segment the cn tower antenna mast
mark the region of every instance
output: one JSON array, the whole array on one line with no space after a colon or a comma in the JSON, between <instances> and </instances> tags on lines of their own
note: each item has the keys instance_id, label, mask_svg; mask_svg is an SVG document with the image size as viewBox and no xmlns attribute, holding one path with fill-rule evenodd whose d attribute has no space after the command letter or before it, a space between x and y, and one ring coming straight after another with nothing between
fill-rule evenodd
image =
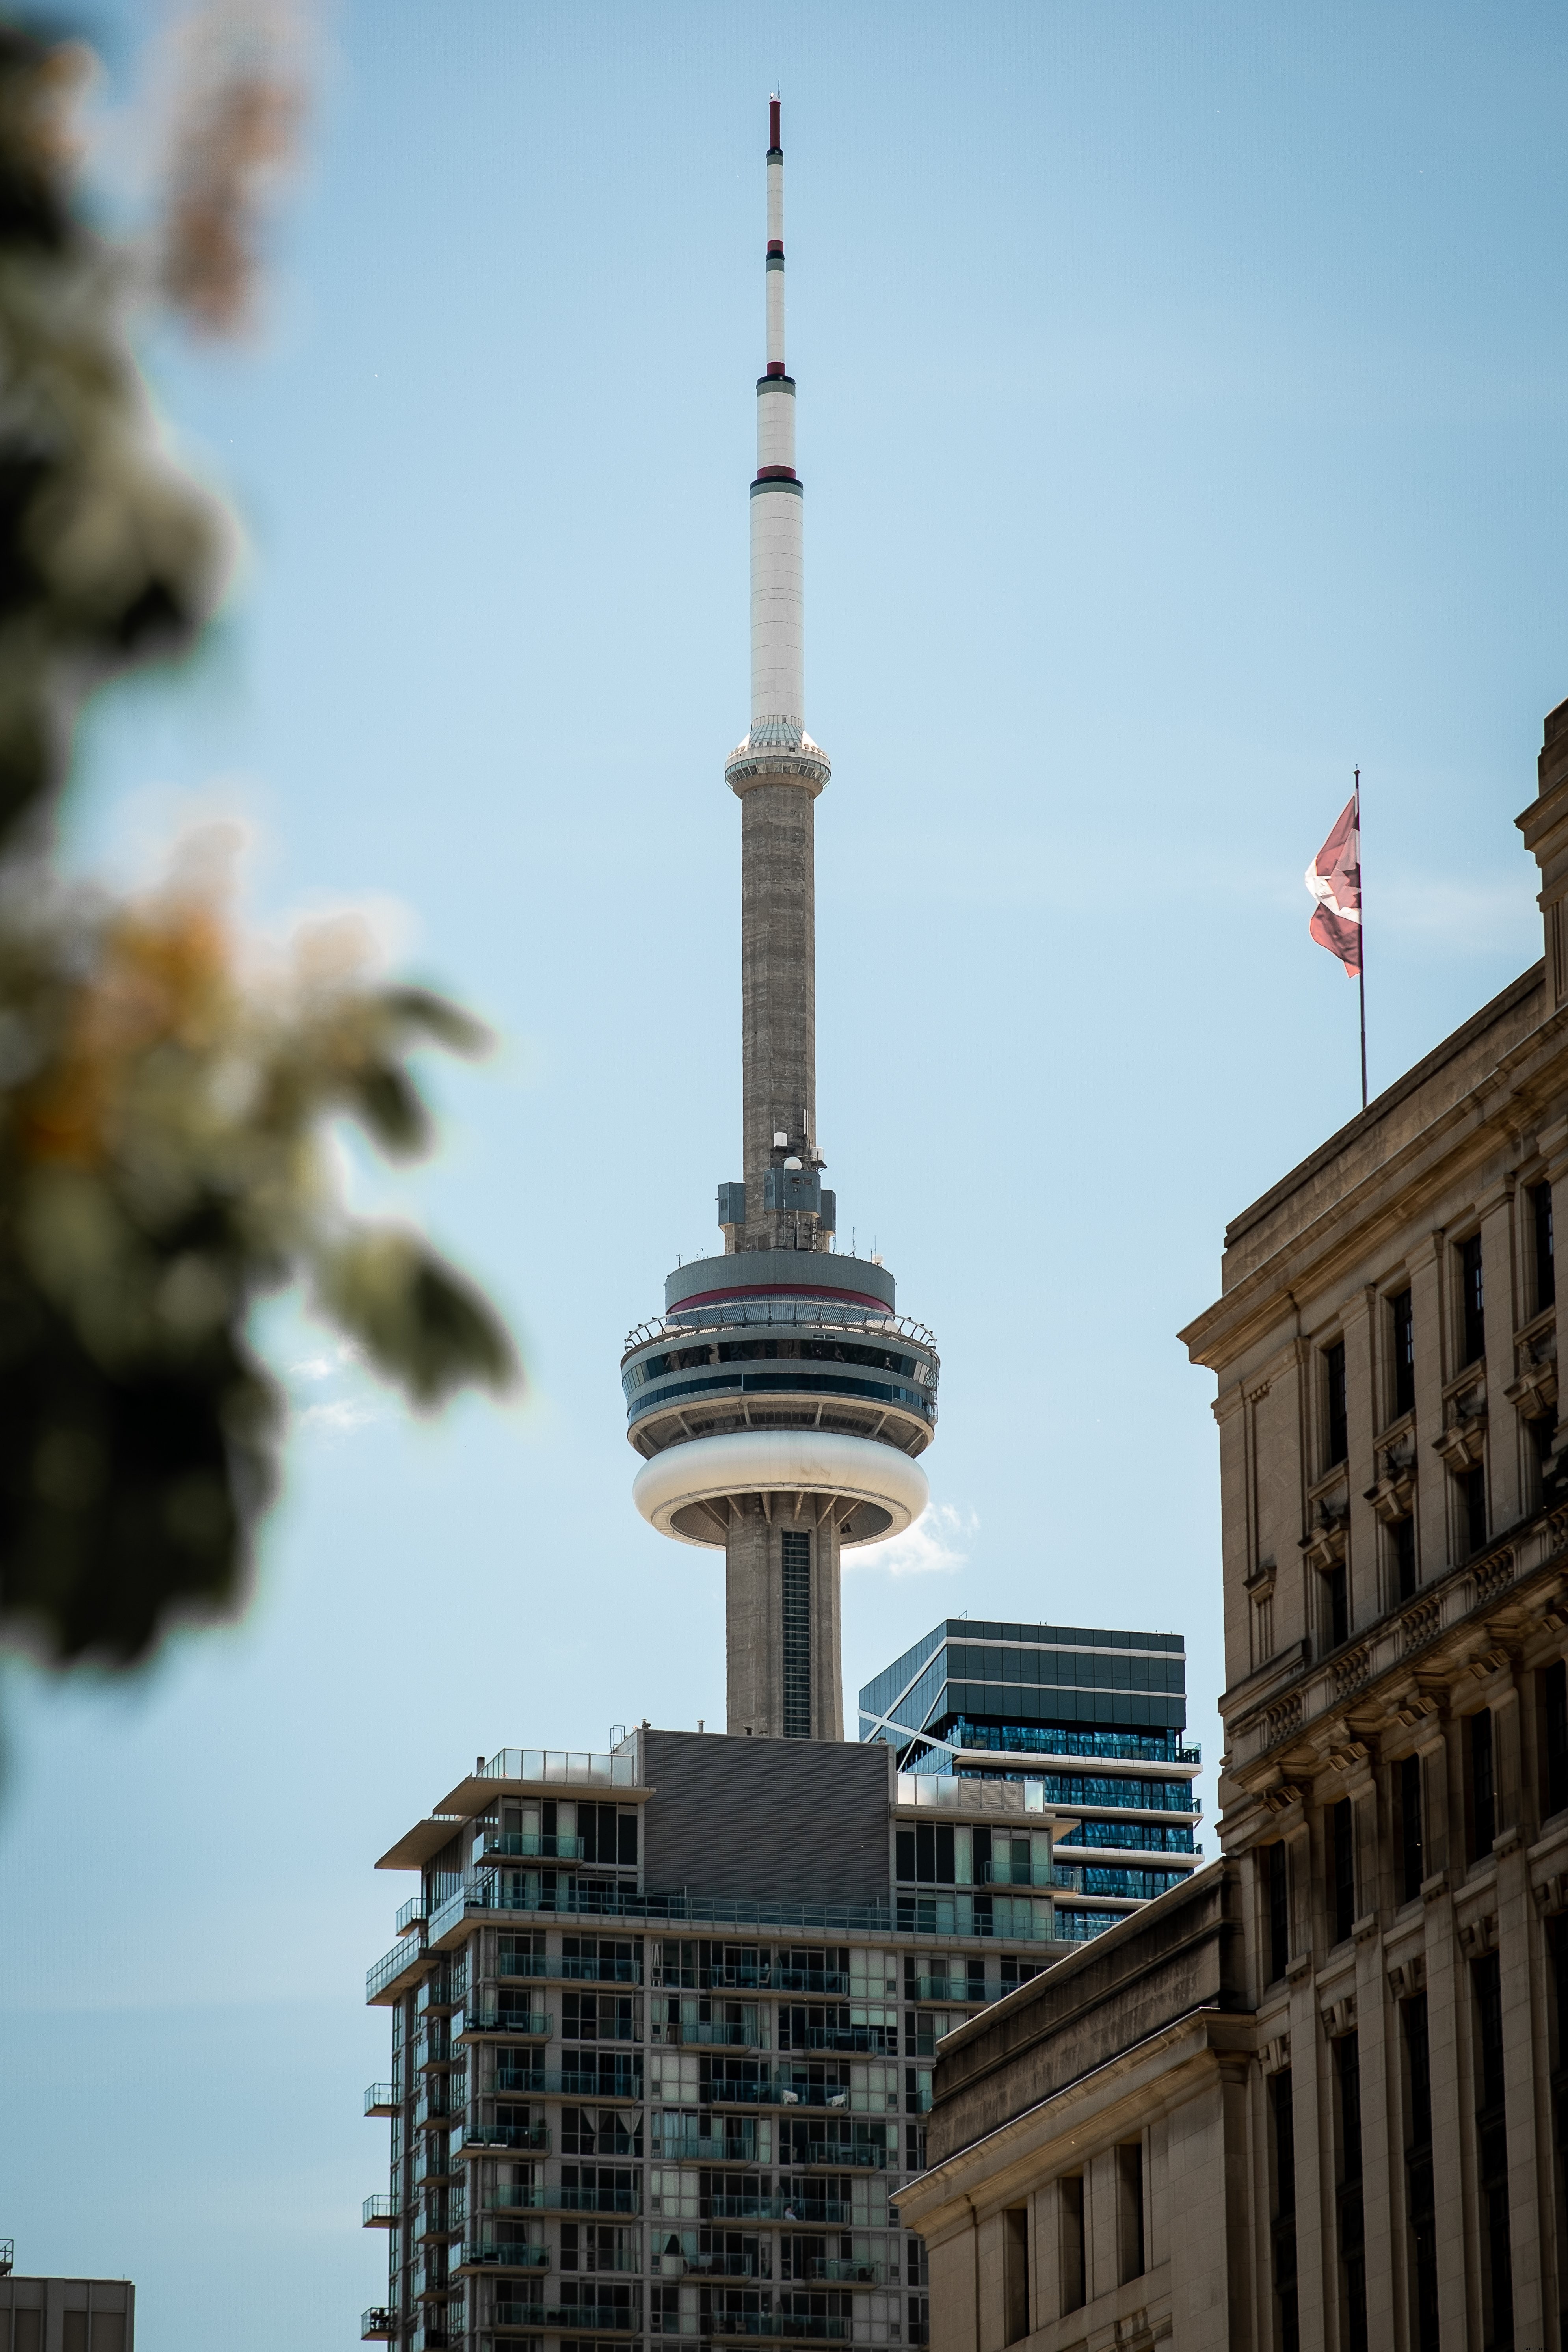
<instances>
[{"instance_id":1,"label":"cn tower antenna mast","mask_svg":"<svg viewBox=\"0 0 1568 2352\"><path fill-rule=\"evenodd\" d=\"M751 723L724 772L741 804L743 1178L718 1188L723 1254L685 1265L667 1279L664 1317L629 1335L622 1365L630 1443L644 1459L633 1489L639 1510L664 1534L725 1549L729 1727L731 1734L841 1739L840 1549L901 1533L926 1507L927 1484L917 1462L936 1431L939 1360L930 1333L896 1314L894 1279L881 1264L835 1253L836 1196L823 1186L816 1110L814 804L830 780L830 762L805 729L803 489L795 464L796 386L785 361L784 174L780 100L770 98L766 163L765 368L756 385L758 458L751 490Z\"/></svg>"}]
</instances>

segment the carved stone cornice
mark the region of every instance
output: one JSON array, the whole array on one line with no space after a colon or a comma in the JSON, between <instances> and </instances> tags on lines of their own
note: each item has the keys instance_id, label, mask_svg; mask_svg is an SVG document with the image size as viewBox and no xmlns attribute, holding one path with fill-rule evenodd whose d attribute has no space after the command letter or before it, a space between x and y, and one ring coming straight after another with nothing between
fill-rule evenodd
<instances>
[{"instance_id":1,"label":"carved stone cornice","mask_svg":"<svg viewBox=\"0 0 1568 2352\"><path fill-rule=\"evenodd\" d=\"M1342 1562L1346 1557L1348 1509L1342 1503L1337 1507L1321 1496L1314 1504L1309 1533L1300 1539L1300 1549L1309 1568L1323 1572L1332 1570Z\"/></svg>"},{"instance_id":2,"label":"carved stone cornice","mask_svg":"<svg viewBox=\"0 0 1568 2352\"><path fill-rule=\"evenodd\" d=\"M1456 1412L1433 1444L1452 1474L1459 1475L1479 1465L1483 1458L1487 1427L1487 1412L1471 1409Z\"/></svg>"},{"instance_id":3,"label":"carved stone cornice","mask_svg":"<svg viewBox=\"0 0 1568 2352\"><path fill-rule=\"evenodd\" d=\"M1364 1496L1380 1520L1390 1526L1411 1517L1415 1499L1415 1440L1413 1432L1407 1432L1379 1452L1379 1477Z\"/></svg>"}]
</instances>

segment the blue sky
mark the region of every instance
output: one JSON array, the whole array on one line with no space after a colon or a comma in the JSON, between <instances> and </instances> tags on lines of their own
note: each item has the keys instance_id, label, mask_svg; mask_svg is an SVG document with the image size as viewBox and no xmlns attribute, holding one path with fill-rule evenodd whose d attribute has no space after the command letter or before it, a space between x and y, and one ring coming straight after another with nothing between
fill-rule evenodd
<instances>
[{"instance_id":1,"label":"blue sky","mask_svg":"<svg viewBox=\"0 0 1568 2352\"><path fill-rule=\"evenodd\" d=\"M1554 6L1194 5L534 6L519 0L348 0L337 13L308 167L281 223L265 339L245 354L148 353L166 414L244 516L251 554L219 641L194 677L113 697L85 740L72 854L123 872L161 830L210 800L250 815L258 917L355 898L395 910L402 962L484 1012L504 1042L479 1070L434 1069L447 1147L411 1181L358 1175L365 1200L411 1203L512 1315L532 1376L527 1402L414 1425L286 1310L268 1328L299 1406L287 1485L244 1624L182 1643L129 1688L3 1676L0 2222L25 2269L134 2275L149 2344L245 2352L342 2344L384 2277L359 2201L384 2183L385 2128L358 2113L387 2044L360 1990L406 1886L369 1865L481 1748L604 1745L613 1722L722 1720L721 1564L655 1538L632 1513L616 1360L676 1258L714 1246L713 1188L739 1171L738 814L721 766L746 723L746 488L762 331L763 101L782 79L789 173L790 340L807 498L808 721L836 763L818 816L820 1129L847 1233L883 1251L945 1363L929 1538L846 1577L846 1680L852 1690L948 1612L1184 1630L1196 1733L1213 1761L1220 1660L1212 1386L1173 1336L1215 1294L1224 1223L1357 1108L1354 989L1308 937L1303 872L1363 767L1372 1083L1384 1084L1539 954L1531 869L1517 839L1544 712L1564 696L1564 16ZM122 77L151 12L109 0L97 15Z\"/></svg>"}]
</instances>

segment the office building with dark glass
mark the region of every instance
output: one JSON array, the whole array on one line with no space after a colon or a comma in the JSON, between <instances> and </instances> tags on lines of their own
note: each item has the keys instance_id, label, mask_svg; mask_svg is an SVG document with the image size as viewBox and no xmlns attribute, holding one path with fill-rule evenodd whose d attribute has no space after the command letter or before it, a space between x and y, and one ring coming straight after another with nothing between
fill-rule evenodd
<instances>
[{"instance_id":1,"label":"office building with dark glass","mask_svg":"<svg viewBox=\"0 0 1568 2352\"><path fill-rule=\"evenodd\" d=\"M1037 1802L1079 1824L1053 1848L1058 1877L1070 1869L1091 1906L1076 1911L1058 1897L1056 1936L1079 1941L1180 1882L1197 1866L1203 1853L1194 1836L1199 1811L1192 1785L1201 1764L1197 1748L1185 1744L1184 1644L1178 1634L961 1619L945 1619L860 1690L860 1738L893 1747L901 1774L1032 1783ZM940 1885L942 1871L985 1874L991 1856L937 1852L909 1856L920 1876Z\"/></svg>"}]
</instances>

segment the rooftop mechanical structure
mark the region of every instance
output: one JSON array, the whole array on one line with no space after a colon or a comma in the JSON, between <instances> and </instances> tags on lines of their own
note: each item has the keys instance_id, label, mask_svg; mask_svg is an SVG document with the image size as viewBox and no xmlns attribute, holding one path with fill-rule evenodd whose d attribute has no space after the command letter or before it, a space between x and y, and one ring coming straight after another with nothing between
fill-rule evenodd
<instances>
[{"instance_id":1,"label":"rooftop mechanical structure","mask_svg":"<svg viewBox=\"0 0 1568 2352\"><path fill-rule=\"evenodd\" d=\"M778 100L771 100L767 158L766 367L757 384L758 467L751 488L751 727L724 770L742 812L743 1178L718 1188L723 1253L686 1264L666 1279L664 1317L630 1333L622 1362L630 1444L644 1459L633 1489L638 1509L663 1534L726 1551L727 1714L730 1734L841 1740L840 1549L900 1534L924 1511L929 1491L918 1460L936 1432L939 1360L930 1331L897 1313L894 1279L882 1265L835 1251L836 1207L816 1132L814 818L831 765L804 727L803 487L795 468L795 387L784 357L784 165Z\"/></svg>"}]
</instances>

